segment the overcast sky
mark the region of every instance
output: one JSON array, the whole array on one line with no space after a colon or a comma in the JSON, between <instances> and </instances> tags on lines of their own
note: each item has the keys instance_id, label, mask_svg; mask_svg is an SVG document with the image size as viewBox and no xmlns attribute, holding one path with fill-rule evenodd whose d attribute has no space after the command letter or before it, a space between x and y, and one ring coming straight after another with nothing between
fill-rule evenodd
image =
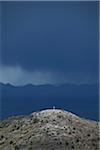
<instances>
[{"instance_id":1,"label":"overcast sky","mask_svg":"<svg viewBox=\"0 0 100 150\"><path fill-rule=\"evenodd\" d=\"M99 25L98 2L37 2L17 2L0 2L1 8L1 17L0 26L2 26L0 41L2 41L2 46L0 50L1 55L0 72L0 82L6 83L9 82L15 85L19 85L31 83L34 84L45 84L49 83L53 84L60 83L96 83L98 80L98 74L99 48L98 50L99 42L98 31Z\"/></svg>"}]
</instances>

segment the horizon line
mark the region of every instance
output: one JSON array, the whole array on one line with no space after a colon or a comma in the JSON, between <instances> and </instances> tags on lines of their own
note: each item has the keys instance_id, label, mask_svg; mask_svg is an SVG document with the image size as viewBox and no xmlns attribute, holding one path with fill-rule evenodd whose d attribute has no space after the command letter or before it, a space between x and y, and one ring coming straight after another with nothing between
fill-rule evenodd
<instances>
[{"instance_id":1,"label":"horizon line","mask_svg":"<svg viewBox=\"0 0 100 150\"><path fill-rule=\"evenodd\" d=\"M36 84L38 85L30 83L21 85L15 85L11 83L7 82L9 83L6 83L0 82L0 85L9 85L15 87L19 87L32 86L36 86L34 87L41 86L53 86L57 87L58 85L58 87L64 85L74 85L78 86L85 85L89 86L92 85L99 85L100 83L68 83L67 81L67 83L53 84L49 83L43 84Z\"/></svg>"}]
</instances>

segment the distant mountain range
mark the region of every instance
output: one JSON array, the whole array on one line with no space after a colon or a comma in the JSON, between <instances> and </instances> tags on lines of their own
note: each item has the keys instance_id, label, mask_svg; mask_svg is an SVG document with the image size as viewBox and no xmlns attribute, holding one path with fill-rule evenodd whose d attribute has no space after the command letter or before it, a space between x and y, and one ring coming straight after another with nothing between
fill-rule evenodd
<instances>
[{"instance_id":1,"label":"distant mountain range","mask_svg":"<svg viewBox=\"0 0 100 150\"><path fill-rule=\"evenodd\" d=\"M73 112L82 117L85 118L97 120L100 118L98 118L99 110L99 91L98 84L89 85L87 84L82 84L78 85L74 84L51 85L40 85L36 86L31 84L23 86L14 86L10 84L6 84L0 83L0 91L1 97L0 102L1 106L0 119L5 119L9 117L9 116L18 115L28 114L34 111L38 111L42 109L52 108L54 106L57 108L68 110L68 111Z\"/></svg>"}]
</instances>

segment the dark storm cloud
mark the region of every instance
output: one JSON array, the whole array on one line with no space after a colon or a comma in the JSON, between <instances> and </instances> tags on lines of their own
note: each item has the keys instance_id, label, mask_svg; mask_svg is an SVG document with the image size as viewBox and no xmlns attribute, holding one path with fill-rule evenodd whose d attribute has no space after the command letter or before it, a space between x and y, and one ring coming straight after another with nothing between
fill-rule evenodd
<instances>
[{"instance_id":1,"label":"dark storm cloud","mask_svg":"<svg viewBox=\"0 0 100 150\"><path fill-rule=\"evenodd\" d=\"M9 66L20 66L24 69L28 71L42 70L54 72L54 71L59 72L65 73L65 74L73 72L83 72L85 76L89 73L96 76L98 72L98 24L99 26L98 19L98 2L2 2L2 65Z\"/></svg>"}]
</instances>

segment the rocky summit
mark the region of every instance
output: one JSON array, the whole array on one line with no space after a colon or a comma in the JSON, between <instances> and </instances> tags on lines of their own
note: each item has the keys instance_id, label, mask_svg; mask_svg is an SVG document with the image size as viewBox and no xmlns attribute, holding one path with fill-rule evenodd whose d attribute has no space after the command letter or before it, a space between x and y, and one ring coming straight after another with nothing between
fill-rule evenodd
<instances>
[{"instance_id":1,"label":"rocky summit","mask_svg":"<svg viewBox=\"0 0 100 150\"><path fill-rule=\"evenodd\" d=\"M88 120L81 118L74 114L63 110L57 109L53 108L55 109L50 109L44 110L37 112L35 112L29 115L25 116L19 116L8 118L7 120L1 121L0 122L0 150L99 150L99 123L94 121Z\"/></svg>"}]
</instances>

